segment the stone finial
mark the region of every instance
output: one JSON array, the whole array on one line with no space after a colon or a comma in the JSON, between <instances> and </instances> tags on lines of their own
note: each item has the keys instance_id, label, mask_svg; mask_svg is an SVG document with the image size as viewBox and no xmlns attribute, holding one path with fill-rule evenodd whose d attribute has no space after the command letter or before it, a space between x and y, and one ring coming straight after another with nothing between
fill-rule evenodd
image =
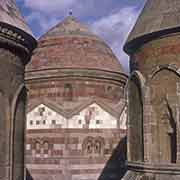
<instances>
[{"instance_id":1,"label":"stone finial","mask_svg":"<svg viewBox=\"0 0 180 180\"><path fill-rule=\"evenodd\" d=\"M73 16L73 12L71 11L69 11L69 16Z\"/></svg>"}]
</instances>

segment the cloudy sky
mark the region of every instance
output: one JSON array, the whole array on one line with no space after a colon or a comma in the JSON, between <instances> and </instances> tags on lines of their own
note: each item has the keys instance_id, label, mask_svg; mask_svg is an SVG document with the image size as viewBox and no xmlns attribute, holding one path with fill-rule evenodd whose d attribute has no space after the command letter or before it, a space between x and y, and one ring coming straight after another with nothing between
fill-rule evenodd
<instances>
[{"instance_id":1,"label":"cloudy sky","mask_svg":"<svg viewBox=\"0 0 180 180\"><path fill-rule=\"evenodd\" d=\"M114 52L125 69L126 72L128 72L128 57L123 53L122 48L126 38L129 32L133 26L141 10L144 5L145 0L16 0L19 7L21 11L32 30L35 36L38 38L50 28L55 25L62 20L72 11L74 16L80 21L85 24L89 26L89 28L107 42Z\"/></svg>"}]
</instances>

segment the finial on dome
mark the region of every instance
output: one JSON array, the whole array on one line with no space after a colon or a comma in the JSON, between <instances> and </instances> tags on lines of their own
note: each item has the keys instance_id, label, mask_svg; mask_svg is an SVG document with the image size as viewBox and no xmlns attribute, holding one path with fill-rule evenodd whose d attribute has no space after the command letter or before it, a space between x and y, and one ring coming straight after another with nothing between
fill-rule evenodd
<instances>
[{"instance_id":1,"label":"finial on dome","mask_svg":"<svg viewBox=\"0 0 180 180\"><path fill-rule=\"evenodd\" d=\"M69 16L73 16L73 12L71 11L69 11Z\"/></svg>"}]
</instances>

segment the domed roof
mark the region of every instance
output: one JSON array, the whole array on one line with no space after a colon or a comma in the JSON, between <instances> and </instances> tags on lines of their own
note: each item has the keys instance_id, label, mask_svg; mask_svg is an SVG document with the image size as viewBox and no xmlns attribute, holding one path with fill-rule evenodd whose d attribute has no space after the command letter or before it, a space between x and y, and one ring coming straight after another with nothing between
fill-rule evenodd
<instances>
[{"instance_id":1,"label":"domed roof","mask_svg":"<svg viewBox=\"0 0 180 180\"><path fill-rule=\"evenodd\" d=\"M15 0L0 0L0 22L5 23L6 23L20 29L29 34L32 35L32 33L30 29L29 29L20 13L16 6Z\"/></svg>"},{"instance_id":2,"label":"domed roof","mask_svg":"<svg viewBox=\"0 0 180 180\"><path fill-rule=\"evenodd\" d=\"M50 30L40 38L38 48L34 52L32 60L27 69L28 71L45 69L58 68L73 68L92 69L105 70L115 72L123 72L122 68L118 60L115 56L110 48L98 37L91 32L90 32L88 28L80 23L73 17L69 15L64 21L60 23Z\"/></svg>"},{"instance_id":3,"label":"domed roof","mask_svg":"<svg viewBox=\"0 0 180 180\"><path fill-rule=\"evenodd\" d=\"M169 0L171 1L165 0L147 0L147 1L143 10L137 21L137 22L129 36L126 45L130 44L137 39L147 36L151 37L158 32L161 33L163 31L167 33L169 29L180 28L180 1L178 0ZM126 51L127 47L125 47Z\"/></svg>"}]
</instances>

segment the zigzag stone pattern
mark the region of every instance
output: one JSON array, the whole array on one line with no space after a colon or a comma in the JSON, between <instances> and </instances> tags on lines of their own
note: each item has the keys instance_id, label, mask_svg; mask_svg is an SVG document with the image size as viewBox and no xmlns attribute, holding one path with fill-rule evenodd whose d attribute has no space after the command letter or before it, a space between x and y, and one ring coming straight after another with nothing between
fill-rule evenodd
<instances>
[{"instance_id":1,"label":"zigzag stone pattern","mask_svg":"<svg viewBox=\"0 0 180 180\"><path fill-rule=\"evenodd\" d=\"M41 104L35 108L30 112L27 115L27 129L43 129L64 128L85 128L86 126L90 126L87 128L94 129L103 129L107 128L111 129L118 128L122 129L126 129L125 123L127 118L126 117L126 108L123 112L119 118L115 117L105 110L102 107L95 103L94 103L81 110L82 111L77 111L77 113L70 118L67 118L43 104ZM118 120L120 120L119 124ZM120 127L117 126L120 125Z\"/></svg>"}]
</instances>

